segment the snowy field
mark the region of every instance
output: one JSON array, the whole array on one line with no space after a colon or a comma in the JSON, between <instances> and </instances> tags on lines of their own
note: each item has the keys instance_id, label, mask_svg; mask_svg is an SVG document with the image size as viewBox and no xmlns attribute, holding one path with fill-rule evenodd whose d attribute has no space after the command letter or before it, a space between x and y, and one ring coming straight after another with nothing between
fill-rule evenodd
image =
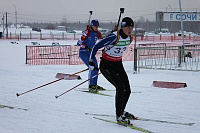
<instances>
[{"instance_id":1,"label":"snowy field","mask_svg":"<svg viewBox=\"0 0 200 133\"><path fill-rule=\"evenodd\" d=\"M18 44L11 44L10 41L0 40L0 109L0 133L140 133L132 129L115 124L109 123L94 119L92 115L85 115L85 113L93 113L115 115L115 91L109 91L101 92L113 96L113 97L104 96L73 90L57 99L56 100L55 95L58 95L87 79L88 72L81 73L82 80L64 80L17 97L15 93L21 93L51 81L56 80L55 75L59 72L71 74L86 68L84 65L78 65L72 66L68 65L38 66L25 65L25 45L31 45L31 41L19 41ZM133 62L123 62L129 78L132 92L126 110L139 117L160 120L186 123L190 122L195 124L191 126L184 125L142 121L131 121L136 126L144 128L156 133L200 133L200 79L200 72L153 70L140 69L140 73L133 74ZM188 87L184 88L176 89L156 88L152 86L153 80L163 81L186 82ZM114 90L115 88L100 74L98 84L108 89ZM98 117L110 120L115 120L115 117L96 116ZM53 41L39 41L40 43L45 45L47 44L51 45ZM88 84L86 83L79 87L79 89L87 88ZM61 41L64 44L71 44L76 42Z\"/></svg>"}]
</instances>

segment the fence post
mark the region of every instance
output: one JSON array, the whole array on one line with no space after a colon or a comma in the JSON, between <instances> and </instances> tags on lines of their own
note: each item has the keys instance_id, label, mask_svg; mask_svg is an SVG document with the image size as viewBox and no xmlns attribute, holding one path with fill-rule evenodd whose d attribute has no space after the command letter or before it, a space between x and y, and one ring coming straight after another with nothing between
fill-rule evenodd
<instances>
[{"instance_id":1,"label":"fence post","mask_svg":"<svg viewBox=\"0 0 200 133\"><path fill-rule=\"evenodd\" d=\"M174 32L174 42L176 40L176 36Z\"/></svg>"},{"instance_id":2,"label":"fence post","mask_svg":"<svg viewBox=\"0 0 200 133\"><path fill-rule=\"evenodd\" d=\"M52 32L50 32L51 38L54 42L54 36Z\"/></svg>"},{"instance_id":3,"label":"fence post","mask_svg":"<svg viewBox=\"0 0 200 133\"><path fill-rule=\"evenodd\" d=\"M40 40L42 40L42 33L40 31Z\"/></svg>"},{"instance_id":4,"label":"fence post","mask_svg":"<svg viewBox=\"0 0 200 133\"><path fill-rule=\"evenodd\" d=\"M32 34L30 30L30 39L32 39Z\"/></svg>"},{"instance_id":5,"label":"fence post","mask_svg":"<svg viewBox=\"0 0 200 133\"><path fill-rule=\"evenodd\" d=\"M22 34L20 30L20 41L22 38Z\"/></svg>"},{"instance_id":6,"label":"fence post","mask_svg":"<svg viewBox=\"0 0 200 133\"><path fill-rule=\"evenodd\" d=\"M164 53L166 59L167 53L167 45L168 44L164 43Z\"/></svg>"},{"instance_id":7,"label":"fence post","mask_svg":"<svg viewBox=\"0 0 200 133\"><path fill-rule=\"evenodd\" d=\"M178 48L178 67L180 67L182 62L182 47L180 45Z\"/></svg>"},{"instance_id":8,"label":"fence post","mask_svg":"<svg viewBox=\"0 0 200 133\"><path fill-rule=\"evenodd\" d=\"M10 39L12 39L12 33L10 31Z\"/></svg>"},{"instance_id":9,"label":"fence post","mask_svg":"<svg viewBox=\"0 0 200 133\"><path fill-rule=\"evenodd\" d=\"M27 44L26 46L26 65L27 63Z\"/></svg>"},{"instance_id":10,"label":"fence post","mask_svg":"<svg viewBox=\"0 0 200 133\"><path fill-rule=\"evenodd\" d=\"M134 48L134 72L137 72L137 48Z\"/></svg>"},{"instance_id":11,"label":"fence post","mask_svg":"<svg viewBox=\"0 0 200 133\"><path fill-rule=\"evenodd\" d=\"M69 59L69 65L71 65L71 56L72 46L70 44L69 48L70 46L70 52L68 53ZM73 63L72 62L72 64L73 64Z\"/></svg>"},{"instance_id":12,"label":"fence post","mask_svg":"<svg viewBox=\"0 0 200 133\"><path fill-rule=\"evenodd\" d=\"M173 36L171 34L171 42L173 42Z\"/></svg>"}]
</instances>

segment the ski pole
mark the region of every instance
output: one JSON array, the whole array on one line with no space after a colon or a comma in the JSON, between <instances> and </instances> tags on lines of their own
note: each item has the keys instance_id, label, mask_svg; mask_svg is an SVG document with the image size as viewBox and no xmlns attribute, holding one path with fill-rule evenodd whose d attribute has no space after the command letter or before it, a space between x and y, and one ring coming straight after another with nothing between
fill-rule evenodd
<instances>
[{"instance_id":1,"label":"ski pole","mask_svg":"<svg viewBox=\"0 0 200 133\"><path fill-rule=\"evenodd\" d=\"M16 94L18 98L18 96L19 96L27 93L38 89L51 84L59 81L64 79L65 78L61 78L53 81L40 86L27 91L19 94L19 93ZM79 73L81 73L90 69L88 68L85 69L80 71L72 74L68 76L70 76L75 75Z\"/></svg>"},{"instance_id":2,"label":"ski pole","mask_svg":"<svg viewBox=\"0 0 200 133\"><path fill-rule=\"evenodd\" d=\"M118 28L119 24L121 18L121 14L124 13L124 8L120 8L120 13L117 25Z\"/></svg>"},{"instance_id":3,"label":"ski pole","mask_svg":"<svg viewBox=\"0 0 200 133\"><path fill-rule=\"evenodd\" d=\"M74 89L88 81L96 77L102 73L97 73L99 74L95 75L89 79L86 80L75 86L61 94L57 96L57 94L55 97L56 99L65 94Z\"/></svg>"},{"instance_id":4,"label":"ski pole","mask_svg":"<svg viewBox=\"0 0 200 133\"><path fill-rule=\"evenodd\" d=\"M89 11L90 14L88 22L88 26L90 26L90 22L92 14L93 11Z\"/></svg>"},{"instance_id":5,"label":"ski pole","mask_svg":"<svg viewBox=\"0 0 200 133\"><path fill-rule=\"evenodd\" d=\"M113 32L118 30L119 25L121 17L121 14L124 13L124 8L120 8L120 12L117 25L115 27L113 31Z\"/></svg>"}]
</instances>

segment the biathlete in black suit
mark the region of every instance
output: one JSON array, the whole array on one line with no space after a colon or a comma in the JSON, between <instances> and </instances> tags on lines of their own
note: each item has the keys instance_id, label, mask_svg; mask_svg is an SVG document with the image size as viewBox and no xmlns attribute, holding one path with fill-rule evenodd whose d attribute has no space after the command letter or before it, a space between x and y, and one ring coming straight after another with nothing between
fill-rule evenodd
<instances>
[{"instance_id":1,"label":"biathlete in black suit","mask_svg":"<svg viewBox=\"0 0 200 133\"><path fill-rule=\"evenodd\" d=\"M104 51L100 62L100 70L104 76L109 82L115 86L116 90L116 103L115 101L116 109L116 116L117 122L122 123L130 123L129 119L136 119L133 115L125 111L125 108L129 98L131 92L128 77L124 69L122 62L122 56L128 45L130 45L131 41L131 34L133 30L134 24L133 20L128 17L126 17L122 19L121 25L121 29L118 31L112 33L98 43L94 46L90 55L89 64L90 69L97 69L97 67L94 62L95 56L98 50L104 47Z\"/></svg>"}]
</instances>

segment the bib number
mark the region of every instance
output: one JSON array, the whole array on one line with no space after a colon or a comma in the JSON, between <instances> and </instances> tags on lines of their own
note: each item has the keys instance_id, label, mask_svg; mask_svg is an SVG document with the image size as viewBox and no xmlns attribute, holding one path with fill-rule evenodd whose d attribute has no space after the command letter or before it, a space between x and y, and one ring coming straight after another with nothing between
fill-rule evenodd
<instances>
[{"instance_id":1,"label":"bib number","mask_svg":"<svg viewBox=\"0 0 200 133\"><path fill-rule=\"evenodd\" d=\"M115 48L114 53L118 54L122 54L126 49L126 47L121 48L119 47L117 48Z\"/></svg>"}]
</instances>

